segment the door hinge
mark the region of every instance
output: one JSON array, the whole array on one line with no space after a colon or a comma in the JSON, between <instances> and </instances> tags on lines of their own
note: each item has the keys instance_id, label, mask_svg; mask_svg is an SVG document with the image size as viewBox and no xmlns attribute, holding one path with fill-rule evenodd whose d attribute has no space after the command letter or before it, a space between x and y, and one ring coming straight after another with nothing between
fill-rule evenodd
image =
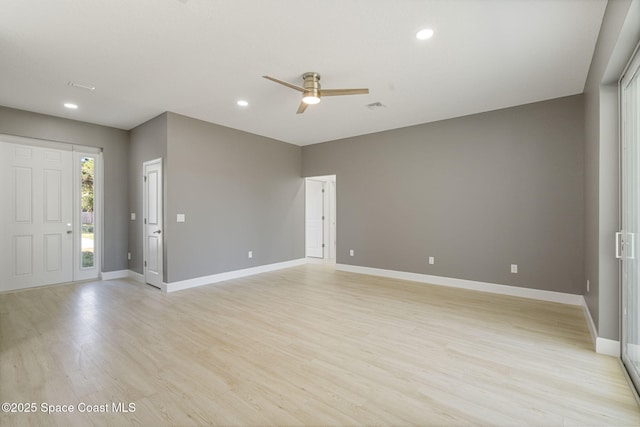
<instances>
[{"instance_id":1,"label":"door hinge","mask_svg":"<svg viewBox=\"0 0 640 427\"><path fill-rule=\"evenodd\" d=\"M145 182L147 181L147 176L143 176L144 183Z\"/></svg>"},{"instance_id":2,"label":"door hinge","mask_svg":"<svg viewBox=\"0 0 640 427\"><path fill-rule=\"evenodd\" d=\"M325 220L325 216L323 214L322 219L323 220Z\"/></svg>"},{"instance_id":3,"label":"door hinge","mask_svg":"<svg viewBox=\"0 0 640 427\"><path fill-rule=\"evenodd\" d=\"M147 220L146 217L144 220L144 224L147 224Z\"/></svg>"},{"instance_id":4,"label":"door hinge","mask_svg":"<svg viewBox=\"0 0 640 427\"><path fill-rule=\"evenodd\" d=\"M323 194L325 191L325 190L323 187L321 191L322 191Z\"/></svg>"},{"instance_id":5,"label":"door hinge","mask_svg":"<svg viewBox=\"0 0 640 427\"><path fill-rule=\"evenodd\" d=\"M144 263L144 267L147 267L147 262L145 259Z\"/></svg>"},{"instance_id":6,"label":"door hinge","mask_svg":"<svg viewBox=\"0 0 640 427\"><path fill-rule=\"evenodd\" d=\"M326 247L325 246L324 242L322 245L322 248Z\"/></svg>"}]
</instances>

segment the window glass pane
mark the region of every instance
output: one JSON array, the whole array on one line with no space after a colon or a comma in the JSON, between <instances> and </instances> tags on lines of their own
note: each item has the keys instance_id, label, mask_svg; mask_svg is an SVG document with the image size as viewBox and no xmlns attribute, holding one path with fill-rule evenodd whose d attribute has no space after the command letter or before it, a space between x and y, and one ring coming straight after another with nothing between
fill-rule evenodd
<instances>
[{"instance_id":1,"label":"window glass pane","mask_svg":"<svg viewBox=\"0 0 640 427\"><path fill-rule=\"evenodd\" d=\"M94 191L95 165L95 159L92 157L83 157L81 160L81 225L82 232L81 245L81 268L90 268L94 266Z\"/></svg>"}]
</instances>

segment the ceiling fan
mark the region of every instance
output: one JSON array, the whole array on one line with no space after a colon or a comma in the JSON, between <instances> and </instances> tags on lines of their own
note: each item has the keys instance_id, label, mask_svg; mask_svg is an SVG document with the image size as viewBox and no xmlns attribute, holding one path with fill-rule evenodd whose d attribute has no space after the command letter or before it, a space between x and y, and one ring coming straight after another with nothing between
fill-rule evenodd
<instances>
[{"instance_id":1,"label":"ceiling fan","mask_svg":"<svg viewBox=\"0 0 640 427\"><path fill-rule=\"evenodd\" d=\"M303 87L299 86L268 76L263 76L264 78L283 85L303 93L303 97L296 114L300 114L304 112L308 105L316 104L319 103L322 96L336 96L349 95L368 94L370 89L322 89L319 82L320 78L320 74L313 72L307 72L302 75L303 81Z\"/></svg>"}]
</instances>

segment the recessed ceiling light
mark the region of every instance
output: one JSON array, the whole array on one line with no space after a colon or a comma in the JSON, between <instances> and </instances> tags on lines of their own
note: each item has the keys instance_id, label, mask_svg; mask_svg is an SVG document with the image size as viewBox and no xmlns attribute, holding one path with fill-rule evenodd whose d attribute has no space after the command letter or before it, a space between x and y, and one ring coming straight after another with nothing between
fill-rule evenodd
<instances>
[{"instance_id":1,"label":"recessed ceiling light","mask_svg":"<svg viewBox=\"0 0 640 427\"><path fill-rule=\"evenodd\" d=\"M249 103L245 100L239 100L238 102L237 100L237 105L243 107L245 107L249 105Z\"/></svg>"},{"instance_id":2,"label":"recessed ceiling light","mask_svg":"<svg viewBox=\"0 0 640 427\"><path fill-rule=\"evenodd\" d=\"M68 108L69 109L77 109L78 107L78 105L73 103L64 103L64 107Z\"/></svg>"},{"instance_id":3,"label":"recessed ceiling light","mask_svg":"<svg viewBox=\"0 0 640 427\"><path fill-rule=\"evenodd\" d=\"M416 34L416 38L420 40L426 40L430 38L434 35L434 31L432 29L426 28L428 29L423 29L417 32Z\"/></svg>"}]
</instances>

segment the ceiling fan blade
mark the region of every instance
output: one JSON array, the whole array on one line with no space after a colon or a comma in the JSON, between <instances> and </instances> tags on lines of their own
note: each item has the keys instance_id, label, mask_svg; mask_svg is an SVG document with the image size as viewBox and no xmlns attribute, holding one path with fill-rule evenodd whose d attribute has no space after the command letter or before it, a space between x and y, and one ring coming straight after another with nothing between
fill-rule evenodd
<instances>
[{"instance_id":1,"label":"ceiling fan blade","mask_svg":"<svg viewBox=\"0 0 640 427\"><path fill-rule=\"evenodd\" d=\"M335 96L350 95L369 94L369 89L320 89L320 96Z\"/></svg>"},{"instance_id":2,"label":"ceiling fan blade","mask_svg":"<svg viewBox=\"0 0 640 427\"><path fill-rule=\"evenodd\" d=\"M305 90L304 88L284 81L278 79L273 77L267 76L261 76L264 78L280 84L288 87L301 92L304 92Z\"/></svg>"},{"instance_id":3,"label":"ceiling fan blade","mask_svg":"<svg viewBox=\"0 0 640 427\"><path fill-rule=\"evenodd\" d=\"M308 105L307 103L301 102L298 108L297 113L298 114L302 114L306 109Z\"/></svg>"}]
</instances>

